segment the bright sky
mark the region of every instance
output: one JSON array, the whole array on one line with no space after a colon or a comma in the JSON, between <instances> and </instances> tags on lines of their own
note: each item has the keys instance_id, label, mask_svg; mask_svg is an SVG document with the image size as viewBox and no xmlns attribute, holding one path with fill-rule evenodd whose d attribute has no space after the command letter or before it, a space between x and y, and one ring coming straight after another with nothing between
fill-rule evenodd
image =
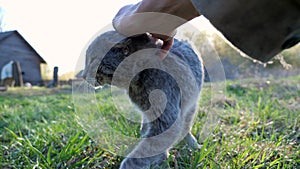
<instances>
[{"instance_id":1,"label":"bright sky","mask_svg":"<svg viewBox=\"0 0 300 169\"><path fill-rule=\"evenodd\" d=\"M136 3L140 0L111 0L107 1L101 0L51 0L46 1L36 0L0 0L0 5L4 10L5 30L18 30L23 36L47 62L50 68L54 66L59 66L59 74L65 73L70 71L74 71L79 57L82 50L93 35L109 24L114 16L121 7L128 4ZM192 22L198 27L204 28L209 27L209 23L202 18L198 18Z\"/></svg>"}]
</instances>

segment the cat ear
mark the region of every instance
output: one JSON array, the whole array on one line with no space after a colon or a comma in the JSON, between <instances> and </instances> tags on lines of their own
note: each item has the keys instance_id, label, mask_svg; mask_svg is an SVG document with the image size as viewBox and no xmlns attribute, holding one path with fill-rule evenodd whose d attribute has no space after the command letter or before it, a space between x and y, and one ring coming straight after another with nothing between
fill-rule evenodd
<instances>
[{"instance_id":1,"label":"cat ear","mask_svg":"<svg viewBox=\"0 0 300 169\"><path fill-rule=\"evenodd\" d=\"M126 46L127 46L131 45L132 41L133 40L129 38L127 39L126 40L123 44Z\"/></svg>"},{"instance_id":2,"label":"cat ear","mask_svg":"<svg viewBox=\"0 0 300 169\"><path fill-rule=\"evenodd\" d=\"M149 33L146 33L142 34L138 37L143 40L144 43L148 43L151 42L151 34Z\"/></svg>"},{"instance_id":3,"label":"cat ear","mask_svg":"<svg viewBox=\"0 0 300 169\"><path fill-rule=\"evenodd\" d=\"M117 44L113 47L116 48L117 48L122 51L122 54L126 56L130 53L129 47L127 45L121 44Z\"/></svg>"},{"instance_id":4,"label":"cat ear","mask_svg":"<svg viewBox=\"0 0 300 169\"><path fill-rule=\"evenodd\" d=\"M115 48L122 48L126 46L122 43L118 43L113 46Z\"/></svg>"},{"instance_id":5,"label":"cat ear","mask_svg":"<svg viewBox=\"0 0 300 169\"><path fill-rule=\"evenodd\" d=\"M146 43L151 42L151 34L149 33L143 33L145 34L140 34L132 36L131 38L136 39L138 41L143 42L141 43Z\"/></svg>"},{"instance_id":6,"label":"cat ear","mask_svg":"<svg viewBox=\"0 0 300 169\"><path fill-rule=\"evenodd\" d=\"M125 56L126 54L126 56L130 53L129 48L126 44L123 48L122 46L122 51Z\"/></svg>"}]
</instances>

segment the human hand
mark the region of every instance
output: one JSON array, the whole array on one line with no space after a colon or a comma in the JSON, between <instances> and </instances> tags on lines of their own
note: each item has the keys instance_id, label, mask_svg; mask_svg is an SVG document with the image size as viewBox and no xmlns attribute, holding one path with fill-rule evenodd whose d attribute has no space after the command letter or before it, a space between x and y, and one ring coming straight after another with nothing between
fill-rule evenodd
<instances>
[{"instance_id":1,"label":"human hand","mask_svg":"<svg viewBox=\"0 0 300 169\"><path fill-rule=\"evenodd\" d=\"M160 50L159 54L162 59L165 57L172 46L177 27L200 15L194 7L190 0L163 0L159 1L155 0L143 0L136 4L132 5L128 5L121 8L113 20L113 25L116 30L120 33L124 35L129 36L140 34L148 32L156 40L161 40L163 43ZM174 22L168 15L178 16L178 19ZM146 12L152 12L146 15L140 15ZM161 15L163 14L169 14L167 15Z\"/></svg>"}]
</instances>

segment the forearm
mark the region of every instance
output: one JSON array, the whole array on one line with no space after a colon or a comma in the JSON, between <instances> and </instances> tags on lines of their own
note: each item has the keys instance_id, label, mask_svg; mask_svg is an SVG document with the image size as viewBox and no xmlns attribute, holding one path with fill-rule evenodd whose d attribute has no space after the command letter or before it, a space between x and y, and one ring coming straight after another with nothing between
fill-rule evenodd
<instances>
[{"instance_id":1,"label":"forearm","mask_svg":"<svg viewBox=\"0 0 300 169\"><path fill-rule=\"evenodd\" d=\"M140 2L138 7L137 9L137 13L144 12L154 12L165 13L176 16L188 21L200 15L193 5L191 1L189 0L163 0L159 1L155 0L144 0Z\"/></svg>"},{"instance_id":2,"label":"forearm","mask_svg":"<svg viewBox=\"0 0 300 169\"><path fill-rule=\"evenodd\" d=\"M164 33L172 35L172 33L176 28L190 20L200 15L194 7L190 0L164 0L160 1L154 0L144 0L134 5L129 5L121 8L115 17L113 21L114 28L119 32L125 35L130 35L147 32L154 33L150 31L156 30L156 28L160 27L159 30L163 30ZM175 22L169 23L169 19L162 14L169 14L175 17L181 18ZM145 12L153 12L146 15ZM162 28L162 24L167 25Z\"/></svg>"}]
</instances>

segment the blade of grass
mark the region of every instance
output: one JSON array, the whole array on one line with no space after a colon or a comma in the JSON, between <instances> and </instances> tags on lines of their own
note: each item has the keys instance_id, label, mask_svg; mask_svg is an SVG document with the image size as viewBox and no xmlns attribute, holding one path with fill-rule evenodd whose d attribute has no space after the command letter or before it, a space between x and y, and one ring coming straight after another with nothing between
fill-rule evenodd
<instances>
[{"instance_id":1,"label":"blade of grass","mask_svg":"<svg viewBox=\"0 0 300 169\"><path fill-rule=\"evenodd\" d=\"M51 167L51 162L52 164L51 159L51 153L53 148L53 144L51 144L48 150L47 157L47 162Z\"/></svg>"},{"instance_id":2,"label":"blade of grass","mask_svg":"<svg viewBox=\"0 0 300 169\"><path fill-rule=\"evenodd\" d=\"M30 150L34 153L41 159L45 162L47 162L47 160L42 153L43 152L41 152L36 148L34 147L28 138L25 138L25 140L27 144L26 144ZM49 167L51 166L46 166Z\"/></svg>"}]
</instances>

